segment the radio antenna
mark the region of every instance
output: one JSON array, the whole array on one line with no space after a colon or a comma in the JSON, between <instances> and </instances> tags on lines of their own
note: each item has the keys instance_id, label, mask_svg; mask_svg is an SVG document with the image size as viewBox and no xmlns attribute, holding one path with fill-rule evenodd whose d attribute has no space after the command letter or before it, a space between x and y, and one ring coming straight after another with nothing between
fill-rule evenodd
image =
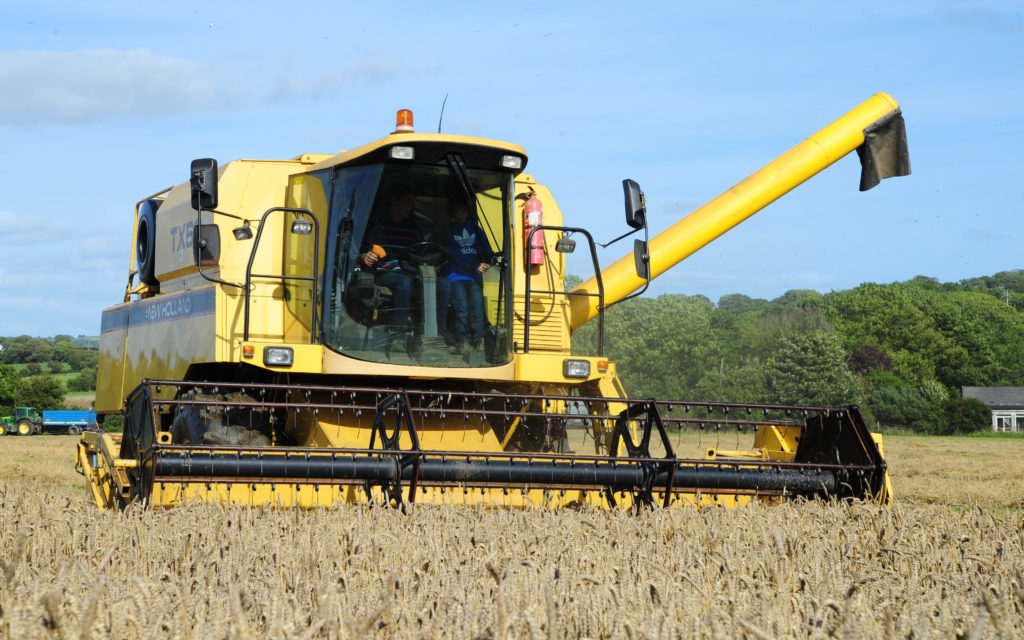
<instances>
[{"instance_id":1,"label":"radio antenna","mask_svg":"<svg viewBox=\"0 0 1024 640\"><path fill-rule=\"evenodd\" d=\"M443 116L445 105L448 97L447 93L442 104L440 116L439 115L438 134L442 133L441 132L441 128Z\"/></svg>"}]
</instances>

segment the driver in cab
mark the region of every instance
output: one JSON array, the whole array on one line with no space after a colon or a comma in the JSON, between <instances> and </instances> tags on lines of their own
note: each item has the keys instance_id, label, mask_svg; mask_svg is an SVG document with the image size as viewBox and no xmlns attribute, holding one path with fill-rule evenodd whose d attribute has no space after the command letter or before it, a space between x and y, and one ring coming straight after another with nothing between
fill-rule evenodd
<instances>
[{"instance_id":1,"label":"driver in cab","mask_svg":"<svg viewBox=\"0 0 1024 640\"><path fill-rule=\"evenodd\" d=\"M411 304L415 275L401 266L401 256L409 247L424 240L412 222L414 199L413 192L409 184L399 183L392 188L383 221L368 231L363 241L363 251L359 256L360 263L374 270L374 279L376 283L391 290L392 295L390 315L386 322L397 330L407 330L411 328Z\"/></svg>"}]
</instances>

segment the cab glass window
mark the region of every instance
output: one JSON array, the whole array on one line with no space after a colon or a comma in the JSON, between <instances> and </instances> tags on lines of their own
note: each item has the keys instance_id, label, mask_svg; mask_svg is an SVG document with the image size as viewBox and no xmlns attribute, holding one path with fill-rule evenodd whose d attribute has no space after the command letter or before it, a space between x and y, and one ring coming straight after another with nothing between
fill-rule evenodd
<instances>
[{"instance_id":1,"label":"cab glass window","mask_svg":"<svg viewBox=\"0 0 1024 640\"><path fill-rule=\"evenodd\" d=\"M335 168L331 183L330 210L326 244L324 344L342 354L367 361L440 367L480 367L507 363L512 355L509 334L511 281L507 232L511 202L512 176L509 172L468 168L456 175L448 165L401 162Z\"/></svg>"}]
</instances>

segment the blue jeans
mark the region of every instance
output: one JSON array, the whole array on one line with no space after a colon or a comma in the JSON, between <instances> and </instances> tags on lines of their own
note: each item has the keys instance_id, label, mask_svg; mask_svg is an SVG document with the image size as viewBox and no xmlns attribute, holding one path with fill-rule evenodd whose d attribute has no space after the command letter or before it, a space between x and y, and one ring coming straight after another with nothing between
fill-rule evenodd
<instances>
[{"instance_id":1,"label":"blue jeans","mask_svg":"<svg viewBox=\"0 0 1024 640\"><path fill-rule=\"evenodd\" d=\"M455 341L476 343L484 337L484 326L482 288L480 283L470 280L456 280L451 283L451 303L454 310L455 320Z\"/></svg>"},{"instance_id":2,"label":"blue jeans","mask_svg":"<svg viewBox=\"0 0 1024 640\"><path fill-rule=\"evenodd\" d=\"M437 316L437 323L439 335L447 340L449 337L447 327L448 310L451 294L451 284L447 277L442 275L438 275L436 282Z\"/></svg>"},{"instance_id":3,"label":"blue jeans","mask_svg":"<svg viewBox=\"0 0 1024 640\"><path fill-rule=\"evenodd\" d=\"M415 279L413 275L400 269L378 272L375 277L375 282L380 285L389 288L392 294L390 309L388 314L387 323L397 329L411 329L411 298Z\"/></svg>"}]
</instances>

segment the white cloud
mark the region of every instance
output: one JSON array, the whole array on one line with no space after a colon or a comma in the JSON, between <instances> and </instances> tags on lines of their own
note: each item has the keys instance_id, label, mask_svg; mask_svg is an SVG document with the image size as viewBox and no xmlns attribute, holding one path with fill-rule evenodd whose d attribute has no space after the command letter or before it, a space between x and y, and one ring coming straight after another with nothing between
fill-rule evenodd
<instances>
[{"instance_id":1,"label":"white cloud","mask_svg":"<svg viewBox=\"0 0 1024 640\"><path fill-rule=\"evenodd\" d=\"M161 115L222 105L236 93L230 86L230 77L187 60L157 55L145 50L120 51L107 49L72 51L17 51L0 53L0 85L6 88L0 95L0 121L17 125L51 123L77 123L126 117Z\"/></svg>"},{"instance_id":2,"label":"white cloud","mask_svg":"<svg viewBox=\"0 0 1024 640\"><path fill-rule=\"evenodd\" d=\"M962 237L967 240L980 241L995 241L1004 240L1006 235L1003 231L989 228L983 228L971 227L964 230Z\"/></svg>"},{"instance_id":3,"label":"white cloud","mask_svg":"<svg viewBox=\"0 0 1024 640\"><path fill-rule=\"evenodd\" d=\"M181 58L159 55L143 49L129 51L105 49L70 51L0 51L0 125L76 124L123 118L151 118L174 114L253 106L295 98L318 98L342 92L353 86L379 82L403 73L400 65L385 56L365 57L348 66L313 68L300 71L283 67L277 69L212 66Z\"/></svg>"},{"instance_id":4,"label":"white cloud","mask_svg":"<svg viewBox=\"0 0 1024 640\"><path fill-rule=\"evenodd\" d=\"M384 55L362 57L349 66L331 66L310 69L304 72L297 72L293 69L282 70L267 80L268 84L265 90L266 99L281 100L295 96L319 98L336 94L344 89L354 86L372 85L405 73L402 65Z\"/></svg>"},{"instance_id":5,"label":"white cloud","mask_svg":"<svg viewBox=\"0 0 1024 640\"><path fill-rule=\"evenodd\" d=\"M984 31L1000 34L1018 34L1024 31L1024 22L1018 10L1006 10L969 6L939 9L938 13L948 24L958 28L972 27L979 27Z\"/></svg>"},{"instance_id":6,"label":"white cloud","mask_svg":"<svg viewBox=\"0 0 1024 640\"><path fill-rule=\"evenodd\" d=\"M41 223L38 219L3 211L0 211L0 236L9 244L21 246L26 246L42 244L51 244L55 237L60 237L68 235L72 229L71 225L60 220L46 219L45 223ZM15 256L12 252L7 252L11 258Z\"/></svg>"},{"instance_id":7,"label":"white cloud","mask_svg":"<svg viewBox=\"0 0 1024 640\"><path fill-rule=\"evenodd\" d=\"M73 283L80 287L85 279L92 285L98 282L114 281L112 274L127 273L129 245L121 242L123 234L112 237L98 229L86 234L69 222L49 219L42 223L36 218L0 211L0 235L12 246L22 247L23 251L10 251L0 254L0 294L7 297L23 295L25 291L34 290L41 278L52 282Z\"/></svg>"}]
</instances>

